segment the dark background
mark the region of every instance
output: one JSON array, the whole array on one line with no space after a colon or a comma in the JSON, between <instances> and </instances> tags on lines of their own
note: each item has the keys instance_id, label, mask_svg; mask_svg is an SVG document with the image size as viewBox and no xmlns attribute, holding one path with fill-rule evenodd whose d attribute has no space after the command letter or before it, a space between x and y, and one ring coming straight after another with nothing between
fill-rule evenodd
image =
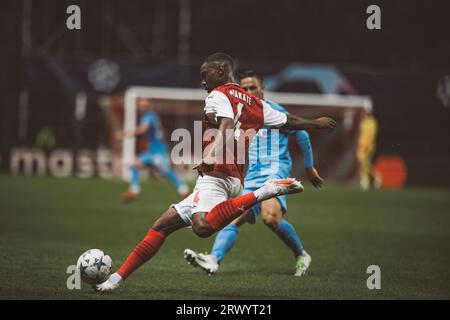
<instances>
[{"instance_id":1,"label":"dark background","mask_svg":"<svg viewBox=\"0 0 450 320\"><path fill-rule=\"evenodd\" d=\"M134 1L76 1L54 0L32 1L31 20L31 48L23 48L21 37L23 21L24 1L0 1L0 32L1 36L0 65L0 114L1 152L4 158L11 146L31 143L31 138L20 142L17 136L17 112L20 90L25 85L30 85L30 62L51 59L62 59L76 62L103 57L118 60L129 60L152 64L173 63L181 67L176 76L184 86L196 86L197 68L205 56L217 51L224 51L235 57L241 67L254 67L268 73L281 68L291 62L324 63L336 65L348 78L359 94L369 95L374 99L375 113L379 120L378 153L398 154L407 159L409 172L408 183L417 184L450 185L450 150L448 141L450 110L443 107L436 95L438 81L450 73L450 7L448 1L391 0L387 1L308 1L304 0L288 1L221 1L191 0L191 29L188 51L180 55L179 16L180 0ZM82 30L69 32L66 27L66 7L72 4L80 5L82 12ZM374 3L381 7L382 29L371 31L366 28L366 7ZM56 115L50 106L42 102L29 105L35 113L45 116ZM59 91L58 84L45 82L47 89L38 91L44 96L50 91ZM59 116L64 118L64 110L59 110ZM66 93L58 93L63 101Z\"/></svg>"},{"instance_id":2,"label":"dark background","mask_svg":"<svg viewBox=\"0 0 450 320\"><path fill-rule=\"evenodd\" d=\"M190 60L197 62L212 52L225 51L238 58L254 61L289 61L316 62L382 68L412 68L420 70L424 68L441 69L450 67L448 33L450 29L449 1L393 0L381 1L347 0L343 1L315 0L240 1L236 0L220 1L196 0L191 2L191 23ZM45 0L33 2L32 11L33 55L88 56L102 55L119 57L128 56L150 59L177 59L178 42L179 0L131 1L107 0L87 1ZM24 2L7 0L0 3L1 13L2 49L3 66L10 66L11 70L18 70L21 42L21 22ZM82 30L70 33L65 27L66 9L71 4L80 5L82 12ZM382 12L382 31L369 31L365 26L367 16L366 9L371 4L380 5ZM119 32L117 27L126 27Z\"/></svg>"}]
</instances>

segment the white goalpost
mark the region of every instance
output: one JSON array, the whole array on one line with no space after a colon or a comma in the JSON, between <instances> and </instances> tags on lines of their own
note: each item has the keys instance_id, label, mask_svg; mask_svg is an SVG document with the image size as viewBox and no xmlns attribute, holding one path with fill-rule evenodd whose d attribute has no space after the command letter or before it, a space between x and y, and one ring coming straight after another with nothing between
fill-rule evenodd
<instances>
[{"instance_id":1,"label":"white goalpost","mask_svg":"<svg viewBox=\"0 0 450 320\"><path fill-rule=\"evenodd\" d=\"M342 115L343 125L346 129L353 128L358 118L354 116L356 110L371 112L373 107L371 98L367 96L322 94L282 93L276 92L266 92L266 98L287 107L291 111L301 116L309 117L314 114L326 110L333 110ZM148 98L166 102L169 105L177 105L172 107L158 110L158 111L175 117L182 117L183 112L179 113L180 109L184 110L184 113L192 113L201 115L202 108L207 94L204 90L200 89L157 87L135 86L126 89L124 99L125 103L124 108L124 130L128 131L135 130L137 123L137 98ZM136 150L136 143L135 138L123 139L122 150L122 177L127 180L129 173L128 168L133 162ZM306 112L309 116L304 115L302 111ZM184 103L190 103L190 106ZM189 110L194 107L195 110Z\"/></svg>"}]
</instances>

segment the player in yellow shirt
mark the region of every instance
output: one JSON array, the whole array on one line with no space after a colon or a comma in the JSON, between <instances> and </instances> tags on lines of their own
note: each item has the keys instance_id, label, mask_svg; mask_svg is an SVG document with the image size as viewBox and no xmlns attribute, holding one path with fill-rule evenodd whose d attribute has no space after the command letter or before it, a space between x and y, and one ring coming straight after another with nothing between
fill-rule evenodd
<instances>
[{"instance_id":1,"label":"player in yellow shirt","mask_svg":"<svg viewBox=\"0 0 450 320\"><path fill-rule=\"evenodd\" d=\"M367 190L373 186L379 187L380 182L380 178L373 169L372 163L372 159L376 149L376 139L378 128L377 119L370 113L366 111L360 124L360 134L358 144L357 157L360 175L360 185L363 190Z\"/></svg>"}]
</instances>

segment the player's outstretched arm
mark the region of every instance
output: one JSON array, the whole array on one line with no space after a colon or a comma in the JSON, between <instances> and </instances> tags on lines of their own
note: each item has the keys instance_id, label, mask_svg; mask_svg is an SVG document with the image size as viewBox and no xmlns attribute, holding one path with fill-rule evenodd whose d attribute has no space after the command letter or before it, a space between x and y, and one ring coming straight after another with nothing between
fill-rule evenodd
<instances>
[{"instance_id":1,"label":"player's outstretched arm","mask_svg":"<svg viewBox=\"0 0 450 320\"><path fill-rule=\"evenodd\" d=\"M297 143L300 147L303 158L303 163L305 168L310 168L314 166L314 158L313 154L312 147L309 135L305 130L298 130L296 131L292 131Z\"/></svg>"},{"instance_id":2,"label":"player's outstretched arm","mask_svg":"<svg viewBox=\"0 0 450 320\"><path fill-rule=\"evenodd\" d=\"M296 139L297 143L300 147L303 157L303 161L305 169L308 179L315 188L321 188L324 182L323 178L319 175L318 171L314 167L314 159L313 154L312 147L309 135L306 131L302 130L298 130L300 131L295 131L294 135Z\"/></svg>"},{"instance_id":3,"label":"player's outstretched arm","mask_svg":"<svg viewBox=\"0 0 450 320\"><path fill-rule=\"evenodd\" d=\"M311 167L309 168L305 168L308 178L308 179L315 188L321 188L324 182L324 180L319 174L315 167Z\"/></svg>"},{"instance_id":4,"label":"player's outstretched arm","mask_svg":"<svg viewBox=\"0 0 450 320\"><path fill-rule=\"evenodd\" d=\"M116 133L116 138L120 140L120 139L129 138L145 134L149 130L150 126L147 124L141 124L135 129L131 131L120 131Z\"/></svg>"},{"instance_id":5,"label":"player's outstretched arm","mask_svg":"<svg viewBox=\"0 0 450 320\"><path fill-rule=\"evenodd\" d=\"M336 121L329 117L322 117L315 119L306 119L290 114L287 115L287 120L286 124L282 126L282 128L295 130L314 129L326 129L333 130L336 126Z\"/></svg>"},{"instance_id":6,"label":"player's outstretched arm","mask_svg":"<svg viewBox=\"0 0 450 320\"><path fill-rule=\"evenodd\" d=\"M262 101L263 105L264 119L264 124L268 126L293 130L318 129L327 129L332 130L336 127L336 122L334 119L327 117L323 117L315 119L306 119L290 114L286 114L277 110L273 109L267 102Z\"/></svg>"}]
</instances>

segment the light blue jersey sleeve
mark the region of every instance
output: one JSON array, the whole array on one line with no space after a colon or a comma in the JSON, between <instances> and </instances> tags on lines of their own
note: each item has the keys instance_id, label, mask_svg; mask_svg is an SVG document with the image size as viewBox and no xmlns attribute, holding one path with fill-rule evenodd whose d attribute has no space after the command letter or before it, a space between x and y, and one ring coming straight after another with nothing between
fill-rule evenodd
<instances>
[{"instance_id":1,"label":"light blue jersey sleeve","mask_svg":"<svg viewBox=\"0 0 450 320\"><path fill-rule=\"evenodd\" d=\"M288 130L287 132L295 137L298 144L300 146L304 161L305 168L310 168L314 166L313 152L310 140L309 135L306 131L302 130ZM266 102L270 104L272 108L284 113L288 114L287 110L283 107L273 102L267 100Z\"/></svg>"},{"instance_id":2,"label":"light blue jersey sleeve","mask_svg":"<svg viewBox=\"0 0 450 320\"><path fill-rule=\"evenodd\" d=\"M304 167L306 168L310 168L314 166L314 161L311 142L310 141L309 135L306 131L302 130L297 130L299 131L294 131L293 134L294 135L299 146L300 146L304 161Z\"/></svg>"},{"instance_id":3,"label":"light blue jersey sleeve","mask_svg":"<svg viewBox=\"0 0 450 320\"><path fill-rule=\"evenodd\" d=\"M146 112L148 113L143 114L141 118L140 125L149 125L147 126L152 127L155 120L155 114L150 112Z\"/></svg>"},{"instance_id":4,"label":"light blue jersey sleeve","mask_svg":"<svg viewBox=\"0 0 450 320\"><path fill-rule=\"evenodd\" d=\"M158 115L154 112L147 112L141 116L140 125L148 125L149 129L145 134L145 137L153 153L158 152L162 152L166 151L167 147L163 139L163 134L162 129Z\"/></svg>"}]
</instances>

